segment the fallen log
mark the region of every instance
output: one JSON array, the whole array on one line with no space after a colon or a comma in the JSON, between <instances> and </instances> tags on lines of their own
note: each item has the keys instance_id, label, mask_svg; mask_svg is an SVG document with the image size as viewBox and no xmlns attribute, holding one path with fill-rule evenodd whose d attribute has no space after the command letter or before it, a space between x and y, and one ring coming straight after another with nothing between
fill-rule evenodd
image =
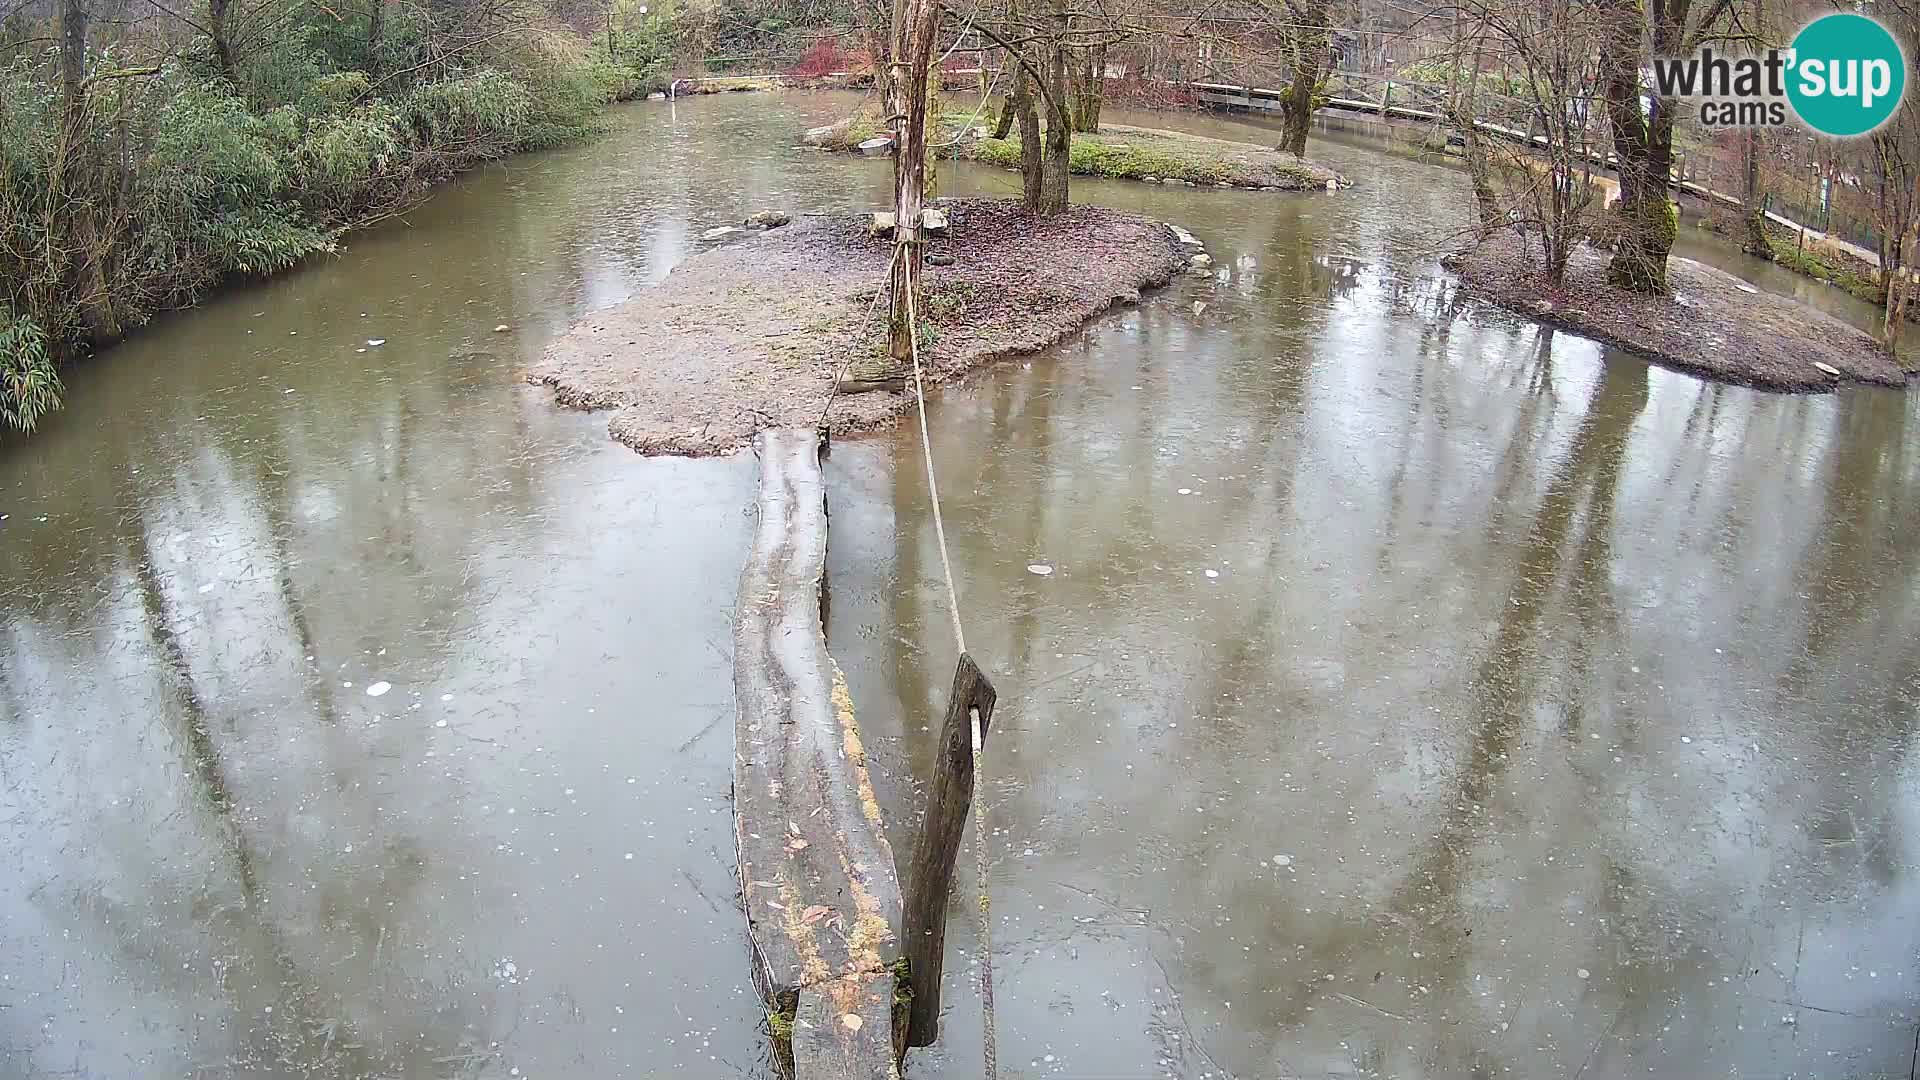
<instances>
[{"instance_id":1,"label":"fallen log","mask_svg":"<svg viewBox=\"0 0 1920 1080\"><path fill-rule=\"evenodd\" d=\"M748 924L754 980L766 1006L777 1062L796 1080L896 1080L905 1034L905 1001L895 1002L902 894L844 677L827 651L822 620L827 520L818 431L786 428L766 431L755 439L762 472L755 531L742 577L735 623L736 743L734 806L742 904Z\"/></svg>"}]
</instances>

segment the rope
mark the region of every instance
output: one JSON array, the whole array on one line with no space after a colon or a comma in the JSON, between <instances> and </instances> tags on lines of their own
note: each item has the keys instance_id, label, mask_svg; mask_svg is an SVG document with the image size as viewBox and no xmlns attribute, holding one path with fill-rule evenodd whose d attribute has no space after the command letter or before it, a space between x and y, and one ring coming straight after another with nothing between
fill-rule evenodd
<instances>
[{"instance_id":1,"label":"rope","mask_svg":"<svg viewBox=\"0 0 1920 1080\"><path fill-rule=\"evenodd\" d=\"M865 334L877 309L880 298L888 293L893 267L900 257L901 245L896 245L894 252L883 272L882 283L877 289L868 311L853 339L856 347ZM819 420L814 428L824 431L831 407L839 395L838 387L850 370L855 356L849 356L842 364L828 389Z\"/></svg>"},{"instance_id":2,"label":"rope","mask_svg":"<svg viewBox=\"0 0 1920 1080\"><path fill-rule=\"evenodd\" d=\"M975 869L979 885L978 906L981 922L981 993L983 1009L983 1080L997 1080L997 1042L992 961L991 908L988 887L987 831L980 781L983 771L983 737L978 709L970 709L970 734L975 786L973 804ZM909 288L906 298L909 338L919 430L952 626L959 652L966 653L964 633L946 539L943 514L938 491L926 413L924 375L919 352L915 295ZM889 293L893 270L910 246L906 240L897 240L883 279L888 285L877 290L855 340L863 337L883 295ZM851 357L843 363L828 393L817 427L824 428L840 383L853 363Z\"/></svg>"},{"instance_id":3,"label":"rope","mask_svg":"<svg viewBox=\"0 0 1920 1080\"><path fill-rule=\"evenodd\" d=\"M959 652L967 652L944 530L943 518L934 470L926 415L923 378L917 339L917 317L913 290L909 289L906 297L910 351L912 359L919 425L937 539L949 602L949 610ZM981 741L976 717L973 734L973 743L977 757ZM903 240L896 248L896 254L907 245Z\"/></svg>"},{"instance_id":4,"label":"rope","mask_svg":"<svg viewBox=\"0 0 1920 1080\"><path fill-rule=\"evenodd\" d=\"M991 927L991 907L988 887L987 832L984 801L981 795L983 737L978 709L970 709L972 761L975 783L972 812L974 823L974 848L980 918L981 957L980 970L981 985L984 1080L997 1080L997 1057ZM950 563L926 417L923 375L917 340L917 315L913 290L909 289L906 296L910 352L912 358L919 429L936 533L949 604L949 610L959 652L967 652L955 585ZM903 240L896 245L896 259L908 244Z\"/></svg>"},{"instance_id":5,"label":"rope","mask_svg":"<svg viewBox=\"0 0 1920 1080\"><path fill-rule=\"evenodd\" d=\"M983 93L980 105L954 138L946 142L929 148L935 150L955 146L965 138L984 111L986 105L990 102L993 89L997 85L1001 73L996 72Z\"/></svg>"}]
</instances>

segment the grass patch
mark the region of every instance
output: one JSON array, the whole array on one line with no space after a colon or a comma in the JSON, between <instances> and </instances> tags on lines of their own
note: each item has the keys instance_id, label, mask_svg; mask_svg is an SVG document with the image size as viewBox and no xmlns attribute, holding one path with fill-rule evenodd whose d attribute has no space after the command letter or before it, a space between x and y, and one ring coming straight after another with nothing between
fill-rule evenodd
<instances>
[{"instance_id":1,"label":"grass patch","mask_svg":"<svg viewBox=\"0 0 1920 1080\"><path fill-rule=\"evenodd\" d=\"M1856 298L1871 304L1880 305L1883 300L1883 292L1878 282L1870 275L1841 264L1817 253L1769 236L1775 262L1800 274L1837 286Z\"/></svg>"},{"instance_id":2,"label":"grass patch","mask_svg":"<svg viewBox=\"0 0 1920 1080\"><path fill-rule=\"evenodd\" d=\"M1095 134L1074 134L1069 147L1069 169L1073 174L1108 178L1176 180L1199 185L1230 185L1242 187L1271 187L1295 190L1323 188L1335 174L1320 166L1265 147L1137 129L1116 129ZM1017 137L1005 139L983 138L961 143L960 156L1011 170L1020 168L1021 145Z\"/></svg>"},{"instance_id":3,"label":"grass patch","mask_svg":"<svg viewBox=\"0 0 1920 1080\"><path fill-rule=\"evenodd\" d=\"M694 94L711 94L770 90L779 88L779 79L771 77L708 77L695 80L691 89Z\"/></svg>"}]
</instances>

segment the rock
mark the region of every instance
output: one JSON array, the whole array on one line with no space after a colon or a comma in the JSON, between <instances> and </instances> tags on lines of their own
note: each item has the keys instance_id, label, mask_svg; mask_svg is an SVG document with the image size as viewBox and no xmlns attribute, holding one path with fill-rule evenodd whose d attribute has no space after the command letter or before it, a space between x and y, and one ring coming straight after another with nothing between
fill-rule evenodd
<instances>
[{"instance_id":1,"label":"rock","mask_svg":"<svg viewBox=\"0 0 1920 1080\"><path fill-rule=\"evenodd\" d=\"M955 261L954 257L949 254L936 252L927 255L926 260L930 265L939 266L947 266L952 265Z\"/></svg>"},{"instance_id":2,"label":"rock","mask_svg":"<svg viewBox=\"0 0 1920 1080\"><path fill-rule=\"evenodd\" d=\"M984 126L977 126L972 129L973 134L976 138L983 139L991 137L991 133L990 129Z\"/></svg>"},{"instance_id":3,"label":"rock","mask_svg":"<svg viewBox=\"0 0 1920 1080\"><path fill-rule=\"evenodd\" d=\"M1824 362L1814 361L1813 366L1824 373L1837 378L1843 373L1837 368Z\"/></svg>"},{"instance_id":4,"label":"rock","mask_svg":"<svg viewBox=\"0 0 1920 1080\"><path fill-rule=\"evenodd\" d=\"M802 140L804 144L812 146L819 146L834 135L838 125L827 125L808 129L804 134Z\"/></svg>"},{"instance_id":5,"label":"rock","mask_svg":"<svg viewBox=\"0 0 1920 1080\"><path fill-rule=\"evenodd\" d=\"M945 211L937 209L925 209L922 213L922 230L925 235L934 236L946 236L949 232L949 221Z\"/></svg>"},{"instance_id":6,"label":"rock","mask_svg":"<svg viewBox=\"0 0 1920 1080\"><path fill-rule=\"evenodd\" d=\"M1326 183L1326 190L1330 192L1338 191L1339 187L1339 182L1337 178L1329 178Z\"/></svg>"},{"instance_id":7,"label":"rock","mask_svg":"<svg viewBox=\"0 0 1920 1080\"><path fill-rule=\"evenodd\" d=\"M869 232L872 237L885 238L891 236L895 228L896 218L894 212L874 212L871 216Z\"/></svg>"},{"instance_id":8,"label":"rock","mask_svg":"<svg viewBox=\"0 0 1920 1080\"><path fill-rule=\"evenodd\" d=\"M646 100L651 101L661 101L666 100L667 95L663 92L656 91L646 95Z\"/></svg>"},{"instance_id":9,"label":"rock","mask_svg":"<svg viewBox=\"0 0 1920 1080\"><path fill-rule=\"evenodd\" d=\"M707 230L700 234L699 239L704 242L713 242L727 239L734 236L744 234L745 230L734 226L722 226Z\"/></svg>"},{"instance_id":10,"label":"rock","mask_svg":"<svg viewBox=\"0 0 1920 1080\"><path fill-rule=\"evenodd\" d=\"M1141 177L1142 182L1153 184L1158 184L1162 182L1159 177L1149 175Z\"/></svg>"},{"instance_id":11,"label":"rock","mask_svg":"<svg viewBox=\"0 0 1920 1080\"><path fill-rule=\"evenodd\" d=\"M1189 260L1188 266L1191 270L1203 272L1212 267L1213 261L1210 256L1202 252L1193 255Z\"/></svg>"},{"instance_id":12,"label":"rock","mask_svg":"<svg viewBox=\"0 0 1920 1080\"><path fill-rule=\"evenodd\" d=\"M1182 246L1196 249L1202 246L1198 238L1192 233L1180 226L1168 222L1167 226L1173 233L1177 242Z\"/></svg>"},{"instance_id":13,"label":"rock","mask_svg":"<svg viewBox=\"0 0 1920 1080\"><path fill-rule=\"evenodd\" d=\"M744 224L750 228L770 229L787 225L791 219L789 215L781 211L773 210L768 210L755 213L744 220Z\"/></svg>"},{"instance_id":14,"label":"rock","mask_svg":"<svg viewBox=\"0 0 1920 1080\"><path fill-rule=\"evenodd\" d=\"M894 145L891 136L879 136L859 143L857 148L863 156L874 157L891 153Z\"/></svg>"},{"instance_id":15,"label":"rock","mask_svg":"<svg viewBox=\"0 0 1920 1080\"><path fill-rule=\"evenodd\" d=\"M510 332L511 328L508 324L500 324L495 326L493 332L498 333L505 333Z\"/></svg>"}]
</instances>

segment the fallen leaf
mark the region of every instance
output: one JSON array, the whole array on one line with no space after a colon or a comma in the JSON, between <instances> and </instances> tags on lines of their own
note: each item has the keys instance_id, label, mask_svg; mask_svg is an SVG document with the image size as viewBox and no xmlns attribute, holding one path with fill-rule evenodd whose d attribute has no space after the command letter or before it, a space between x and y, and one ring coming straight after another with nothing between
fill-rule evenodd
<instances>
[{"instance_id":1,"label":"fallen leaf","mask_svg":"<svg viewBox=\"0 0 1920 1080\"><path fill-rule=\"evenodd\" d=\"M831 909L824 905L812 905L805 909L801 917L802 923L810 924L818 921L830 914Z\"/></svg>"},{"instance_id":2,"label":"fallen leaf","mask_svg":"<svg viewBox=\"0 0 1920 1080\"><path fill-rule=\"evenodd\" d=\"M787 845L787 849L791 852L796 852L804 849L810 846L808 841L803 838L795 838Z\"/></svg>"}]
</instances>

